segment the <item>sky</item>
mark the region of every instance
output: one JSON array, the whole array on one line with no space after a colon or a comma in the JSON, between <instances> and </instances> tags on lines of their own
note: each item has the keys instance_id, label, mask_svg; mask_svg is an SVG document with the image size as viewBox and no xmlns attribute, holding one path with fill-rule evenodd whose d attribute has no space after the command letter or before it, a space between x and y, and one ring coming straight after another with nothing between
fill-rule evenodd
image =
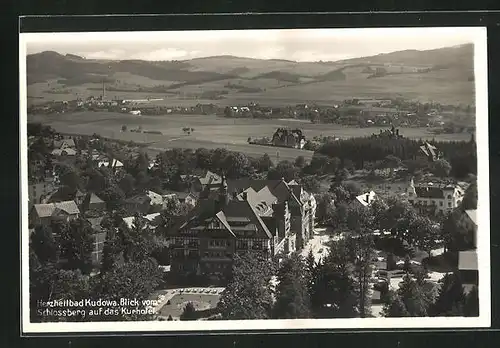
<instances>
[{"instance_id":1,"label":"sky","mask_svg":"<svg viewBox=\"0 0 500 348\"><path fill-rule=\"evenodd\" d=\"M230 55L242 57L265 59L285 59L295 61L334 61L410 49L425 50L458 45L474 42L478 33L477 28L375 28L371 29L313 29L257 30L191 31L150 32L55 33L37 34L22 34L26 43L26 53L30 54L45 51L54 51L64 54L70 53L82 56L88 59L112 59L116 60L135 59L156 61L163 60L181 60L220 55Z\"/></svg>"}]
</instances>

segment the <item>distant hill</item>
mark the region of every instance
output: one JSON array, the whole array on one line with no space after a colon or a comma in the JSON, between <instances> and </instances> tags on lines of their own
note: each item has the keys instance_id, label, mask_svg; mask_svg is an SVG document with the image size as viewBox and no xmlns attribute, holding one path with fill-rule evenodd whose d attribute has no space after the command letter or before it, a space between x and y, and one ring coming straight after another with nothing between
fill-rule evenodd
<instances>
[{"instance_id":1,"label":"distant hill","mask_svg":"<svg viewBox=\"0 0 500 348\"><path fill-rule=\"evenodd\" d=\"M462 45L422 51L416 50L406 50L366 57L357 58L345 60L338 62L344 64L398 64L412 66L440 66L473 69L473 64L474 48L473 44Z\"/></svg>"},{"instance_id":2,"label":"distant hill","mask_svg":"<svg viewBox=\"0 0 500 348\"><path fill-rule=\"evenodd\" d=\"M224 99L244 98L245 91L254 91L252 98L276 98L283 100L290 98L297 100L301 97L310 100L332 100L338 96L389 97L397 95L411 99L418 98L436 100L440 98L457 100L465 96L468 104L473 96L474 80L473 63L474 49L472 44L423 51L407 50L333 62L298 62L282 59L259 59L222 55L178 61L104 60L87 59L73 54L62 55L56 52L48 51L27 56L27 85L50 85L54 89L69 87L87 88L91 84L110 83L118 90L124 89L131 91L158 86L165 90L195 95L207 91L224 95ZM41 92L39 87L29 90L30 97L38 97ZM238 80L239 88L226 88L233 80ZM419 88L420 92L412 92L412 88ZM433 91L440 94L434 98ZM328 97L329 90L335 93ZM254 93L262 89L261 95Z\"/></svg>"}]
</instances>

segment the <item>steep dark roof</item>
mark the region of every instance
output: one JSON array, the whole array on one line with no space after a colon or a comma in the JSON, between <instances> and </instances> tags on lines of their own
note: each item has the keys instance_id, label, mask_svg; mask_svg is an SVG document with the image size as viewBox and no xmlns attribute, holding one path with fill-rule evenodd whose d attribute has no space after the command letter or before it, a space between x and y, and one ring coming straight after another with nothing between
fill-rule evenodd
<instances>
[{"instance_id":1,"label":"steep dark roof","mask_svg":"<svg viewBox=\"0 0 500 348\"><path fill-rule=\"evenodd\" d=\"M415 187L415 191L417 196L421 198L427 198L442 199L444 198L444 194L442 189L436 187L432 187L426 186L428 187Z\"/></svg>"},{"instance_id":2,"label":"steep dark roof","mask_svg":"<svg viewBox=\"0 0 500 348\"><path fill-rule=\"evenodd\" d=\"M99 217L97 218L88 218L86 219L90 224L93 230L99 233L100 232L102 231L101 223L103 219L103 217Z\"/></svg>"},{"instance_id":3,"label":"steep dark roof","mask_svg":"<svg viewBox=\"0 0 500 348\"><path fill-rule=\"evenodd\" d=\"M78 197L80 197L84 195L80 190L73 190L67 186L63 186L58 189L52 193L51 193L47 199L47 202L50 203L73 200Z\"/></svg>"},{"instance_id":4,"label":"steep dark roof","mask_svg":"<svg viewBox=\"0 0 500 348\"><path fill-rule=\"evenodd\" d=\"M475 209L471 210L466 210L465 212L472 222L477 226L477 210Z\"/></svg>"},{"instance_id":5,"label":"steep dark roof","mask_svg":"<svg viewBox=\"0 0 500 348\"><path fill-rule=\"evenodd\" d=\"M252 206L250 202L246 201L239 201L235 200L231 201L220 209L216 209L217 202L210 200L202 200L192 213L183 221L179 227L181 229L186 228L202 230L215 219L221 223L232 237L237 238L237 231L256 231L256 238L273 238L267 226L259 216L258 212Z\"/></svg>"},{"instance_id":6,"label":"steep dark roof","mask_svg":"<svg viewBox=\"0 0 500 348\"><path fill-rule=\"evenodd\" d=\"M140 194L142 195L136 195L125 200L126 203L143 204L146 202L148 202L152 199L151 198L144 194Z\"/></svg>"}]
</instances>

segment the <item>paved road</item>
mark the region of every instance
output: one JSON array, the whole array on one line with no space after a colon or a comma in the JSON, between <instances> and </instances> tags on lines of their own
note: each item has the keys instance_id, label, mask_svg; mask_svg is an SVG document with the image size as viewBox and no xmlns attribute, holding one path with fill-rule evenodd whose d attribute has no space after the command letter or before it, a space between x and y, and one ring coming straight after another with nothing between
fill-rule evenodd
<instances>
[{"instance_id":1,"label":"paved road","mask_svg":"<svg viewBox=\"0 0 500 348\"><path fill-rule=\"evenodd\" d=\"M311 241L310 239L300 254L304 257L307 257L311 249L312 251L316 262L328 255L329 248L325 244L330 240L330 236L328 235L315 234Z\"/></svg>"}]
</instances>

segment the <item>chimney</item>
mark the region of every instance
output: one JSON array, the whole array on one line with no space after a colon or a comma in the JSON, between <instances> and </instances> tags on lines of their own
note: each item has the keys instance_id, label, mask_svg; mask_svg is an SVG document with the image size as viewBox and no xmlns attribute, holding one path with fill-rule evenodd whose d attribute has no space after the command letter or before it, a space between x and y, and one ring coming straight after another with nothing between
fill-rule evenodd
<instances>
[{"instance_id":1,"label":"chimney","mask_svg":"<svg viewBox=\"0 0 500 348\"><path fill-rule=\"evenodd\" d=\"M244 201L247 201L248 197L248 195L246 191L242 192L242 197Z\"/></svg>"},{"instance_id":2,"label":"chimney","mask_svg":"<svg viewBox=\"0 0 500 348\"><path fill-rule=\"evenodd\" d=\"M369 203L369 201L370 193L367 193L366 196L366 202Z\"/></svg>"}]
</instances>

